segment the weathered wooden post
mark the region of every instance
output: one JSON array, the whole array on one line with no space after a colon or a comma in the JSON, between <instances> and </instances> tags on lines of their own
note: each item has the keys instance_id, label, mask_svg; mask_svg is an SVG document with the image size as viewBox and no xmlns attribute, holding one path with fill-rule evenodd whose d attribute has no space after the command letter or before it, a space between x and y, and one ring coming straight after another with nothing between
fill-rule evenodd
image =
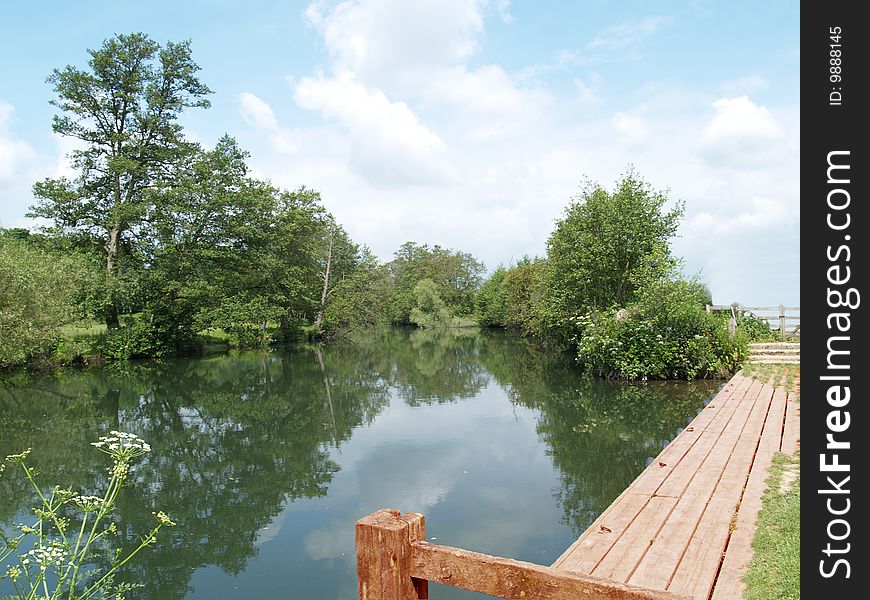
<instances>
[{"instance_id":1,"label":"weathered wooden post","mask_svg":"<svg viewBox=\"0 0 870 600\"><path fill-rule=\"evenodd\" d=\"M403 515L397 510L382 509L356 522L356 539L359 600L421 600L428 599L428 581L411 578L412 542L419 540L425 541L425 517L418 513L407 513Z\"/></svg>"},{"instance_id":2,"label":"weathered wooden post","mask_svg":"<svg viewBox=\"0 0 870 600\"><path fill-rule=\"evenodd\" d=\"M785 312L784 305L780 304L779 307L780 329L780 336L782 342L786 339L785 324Z\"/></svg>"},{"instance_id":3,"label":"weathered wooden post","mask_svg":"<svg viewBox=\"0 0 870 600\"><path fill-rule=\"evenodd\" d=\"M729 333L732 337L736 335L737 323L737 311L740 305L736 302L731 303L731 317L728 324Z\"/></svg>"}]
</instances>

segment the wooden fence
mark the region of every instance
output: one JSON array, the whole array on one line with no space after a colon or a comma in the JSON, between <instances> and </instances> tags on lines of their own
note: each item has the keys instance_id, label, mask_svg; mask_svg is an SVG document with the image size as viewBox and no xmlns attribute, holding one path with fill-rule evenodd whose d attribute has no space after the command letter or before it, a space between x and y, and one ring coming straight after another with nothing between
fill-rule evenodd
<instances>
[{"instance_id":1,"label":"wooden fence","mask_svg":"<svg viewBox=\"0 0 870 600\"><path fill-rule=\"evenodd\" d=\"M422 514L383 509L359 520L356 525L356 539L359 600L428 600L428 582L432 581L501 598L531 600L573 600L579 598L586 600L688 600L672 593L633 587L620 583L543 566L425 542L425 518Z\"/></svg>"},{"instance_id":2,"label":"wooden fence","mask_svg":"<svg viewBox=\"0 0 870 600\"><path fill-rule=\"evenodd\" d=\"M719 311L729 311L735 319L737 314L743 312L749 312L768 323L772 332L776 333L780 340L784 341L789 339L800 340L800 307L790 307L782 305L775 307L748 307L736 303L729 305L706 305L707 312Z\"/></svg>"}]
</instances>

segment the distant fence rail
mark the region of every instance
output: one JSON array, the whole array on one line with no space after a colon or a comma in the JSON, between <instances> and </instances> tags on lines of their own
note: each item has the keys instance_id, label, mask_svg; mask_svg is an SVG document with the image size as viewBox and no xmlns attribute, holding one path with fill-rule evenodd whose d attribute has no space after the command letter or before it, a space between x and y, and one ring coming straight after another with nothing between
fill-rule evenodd
<instances>
[{"instance_id":1,"label":"distant fence rail","mask_svg":"<svg viewBox=\"0 0 870 600\"><path fill-rule=\"evenodd\" d=\"M772 332L776 333L781 340L793 339L800 340L800 306L793 307L781 305L774 307L757 307L745 306L738 303L734 303L730 305L706 305L707 312L730 312L735 320L738 313L749 312L768 323Z\"/></svg>"}]
</instances>

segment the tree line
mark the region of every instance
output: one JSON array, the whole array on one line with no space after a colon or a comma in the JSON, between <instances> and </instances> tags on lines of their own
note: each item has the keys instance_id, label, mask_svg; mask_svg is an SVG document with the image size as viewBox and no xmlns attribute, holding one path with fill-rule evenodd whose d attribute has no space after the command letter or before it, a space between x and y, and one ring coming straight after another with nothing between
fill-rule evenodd
<instances>
[{"instance_id":1,"label":"tree line","mask_svg":"<svg viewBox=\"0 0 870 600\"><path fill-rule=\"evenodd\" d=\"M52 224L35 235L25 230L4 230L0 236L0 332L0 365L22 364L53 354L63 356L63 326L88 318L104 323L105 331L92 348L83 350L110 359L189 354L201 347L204 332L220 332L231 344L248 348L304 336L330 336L342 330L391 322L411 324L418 296L427 304L470 312L483 267L468 254L410 243L402 247L389 265L380 265L371 252L353 241L324 205L318 193L303 186L289 191L249 176L248 153L226 134L210 149L188 139L178 120L186 110L208 108L210 90L198 77L189 42L158 44L142 33L115 36L89 52L86 69L70 66L56 70L47 78L55 93L53 131L77 142L70 159L77 176L46 179L33 185L36 201L28 214ZM445 308L437 317L453 318Z\"/></svg>"},{"instance_id":2,"label":"tree line","mask_svg":"<svg viewBox=\"0 0 870 600\"><path fill-rule=\"evenodd\" d=\"M144 34L116 35L88 53L87 68L58 68L47 78L55 93L53 131L77 142L70 158L75 177L50 178L33 185L36 201L28 215L51 223L39 232L0 229L0 368L39 361L69 362L92 356L110 360L192 354L214 339L240 347L262 347L303 337L328 338L358 329L393 324L430 328L477 326L509 328L574 354L600 375L615 377L695 377L732 369L745 351L745 343L728 335L723 322L702 309L711 300L705 286L680 274L680 263L669 248L683 212L681 203L668 209L668 198L629 169L611 192L590 181L571 202L548 240L546 256L521 260L486 275L484 264L466 252L412 242L404 243L384 265L367 248L353 241L312 188L285 190L249 175L248 153L226 134L211 149L188 139L179 121L184 111L208 108L210 89L199 80L189 41L160 45ZM71 335L70 325L91 319L94 336Z\"/></svg>"}]
</instances>

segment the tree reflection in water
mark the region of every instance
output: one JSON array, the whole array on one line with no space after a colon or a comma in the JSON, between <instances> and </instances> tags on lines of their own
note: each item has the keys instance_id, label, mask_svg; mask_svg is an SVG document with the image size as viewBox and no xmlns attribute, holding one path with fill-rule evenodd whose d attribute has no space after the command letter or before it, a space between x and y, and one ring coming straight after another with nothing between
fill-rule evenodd
<instances>
[{"instance_id":1,"label":"tree reflection in water","mask_svg":"<svg viewBox=\"0 0 870 600\"><path fill-rule=\"evenodd\" d=\"M262 532L292 500L324 497L340 468L333 454L349 441L356 428L371 425L393 400L412 407L454 403L477 397L486 387L501 389L509 402L536 411L538 435L550 454L562 485L554 491L568 525L578 534L604 509L700 406L715 387L715 383L616 385L582 377L568 358L543 352L518 338L503 334L393 329L369 334L343 344L284 353L234 353L213 357L63 371L47 375L17 373L0 375L0 456L33 447L32 461L44 483L72 485L86 493L97 489L105 479L105 464L88 443L110 428L134 432L150 442L154 451L139 465L119 501L118 518L122 543L132 547L151 525L151 511L165 510L179 526L162 532L158 545L137 557L123 577L145 584L145 598L182 598L189 590L193 572L212 565L231 575L240 574L257 554ZM8 474L0 479L0 521L7 524L20 520L33 501L23 481Z\"/></svg>"}]
</instances>

